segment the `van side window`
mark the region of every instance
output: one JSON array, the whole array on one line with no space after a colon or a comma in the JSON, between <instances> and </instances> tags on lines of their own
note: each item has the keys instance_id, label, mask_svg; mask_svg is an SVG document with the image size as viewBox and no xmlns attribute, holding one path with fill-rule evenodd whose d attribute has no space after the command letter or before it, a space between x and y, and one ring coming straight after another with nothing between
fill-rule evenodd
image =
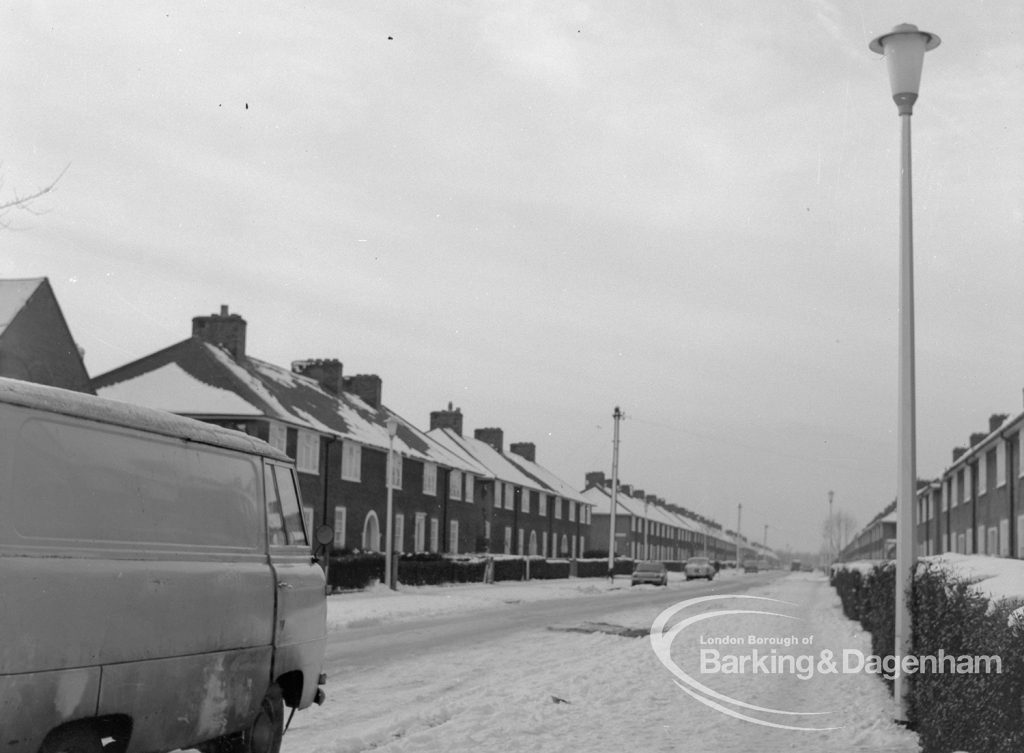
<instances>
[{"instance_id":1,"label":"van side window","mask_svg":"<svg viewBox=\"0 0 1024 753\"><path fill-rule=\"evenodd\" d=\"M309 545L303 525L303 518L293 475L288 467L274 465L273 467L279 493L281 506L287 531L289 543L296 545Z\"/></svg>"},{"instance_id":2,"label":"van side window","mask_svg":"<svg viewBox=\"0 0 1024 753\"><path fill-rule=\"evenodd\" d=\"M272 465L264 465L265 475L265 488L267 512L269 541L270 545L287 545L287 540L284 525L284 519L280 500L273 474Z\"/></svg>"}]
</instances>

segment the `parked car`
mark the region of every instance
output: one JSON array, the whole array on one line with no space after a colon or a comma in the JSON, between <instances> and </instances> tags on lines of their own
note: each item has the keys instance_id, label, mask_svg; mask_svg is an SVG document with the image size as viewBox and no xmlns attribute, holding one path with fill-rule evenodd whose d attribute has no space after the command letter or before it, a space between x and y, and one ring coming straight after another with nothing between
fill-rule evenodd
<instances>
[{"instance_id":1,"label":"parked car","mask_svg":"<svg viewBox=\"0 0 1024 753\"><path fill-rule=\"evenodd\" d=\"M759 570L759 565L758 560L750 559L743 562L743 569L745 573L757 573Z\"/></svg>"},{"instance_id":2,"label":"parked car","mask_svg":"<svg viewBox=\"0 0 1024 753\"><path fill-rule=\"evenodd\" d=\"M800 571L802 566L801 560L797 559L791 560L790 567L791 571Z\"/></svg>"},{"instance_id":3,"label":"parked car","mask_svg":"<svg viewBox=\"0 0 1024 753\"><path fill-rule=\"evenodd\" d=\"M667 566L661 561L640 561L635 564L631 579L631 586L646 583L662 586L667 586L668 582Z\"/></svg>"},{"instance_id":4,"label":"parked car","mask_svg":"<svg viewBox=\"0 0 1024 753\"><path fill-rule=\"evenodd\" d=\"M284 707L303 708L323 701L326 608L324 572L311 555L293 463L288 456L252 436L165 413L69 391L0 378L0 637L0 720L4 753L158 752L199 747L248 753L277 753L284 733ZM329 540L330 528L316 532L321 544Z\"/></svg>"},{"instance_id":5,"label":"parked car","mask_svg":"<svg viewBox=\"0 0 1024 753\"><path fill-rule=\"evenodd\" d=\"M707 578L709 581L713 579L716 571L713 563L706 557L699 556L689 558L684 566L684 572L687 580L698 578Z\"/></svg>"}]
</instances>

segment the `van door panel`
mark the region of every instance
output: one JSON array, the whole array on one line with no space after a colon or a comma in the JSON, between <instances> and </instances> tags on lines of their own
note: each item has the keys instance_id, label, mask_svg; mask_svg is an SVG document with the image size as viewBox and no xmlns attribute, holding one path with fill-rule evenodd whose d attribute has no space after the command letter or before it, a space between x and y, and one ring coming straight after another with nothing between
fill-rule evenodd
<instances>
[{"instance_id":1,"label":"van door panel","mask_svg":"<svg viewBox=\"0 0 1024 753\"><path fill-rule=\"evenodd\" d=\"M273 613L275 584L272 571L258 554L245 561L174 561L169 553L157 560L110 559L94 557L0 557L0 592L12 597L19 609L5 609L0 617L4 638L0 643L0 667L10 673L59 669L271 645L274 627L266 617Z\"/></svg>"},{"instance_id":2,"label":"van door panel","mask_svg":"<svg viewBox=\"0 0 1024 753\"><path fill-rule=\"evenodd\" d=\"M256 713L267 689L270 670L271 648L267 646L240 651L229 651L115 665L103 667L98 713L102 715L132 710L135 731L132 736L129 751L165 750L174 747L185 747L241 729Z\"/></svg>"}]
</instances>

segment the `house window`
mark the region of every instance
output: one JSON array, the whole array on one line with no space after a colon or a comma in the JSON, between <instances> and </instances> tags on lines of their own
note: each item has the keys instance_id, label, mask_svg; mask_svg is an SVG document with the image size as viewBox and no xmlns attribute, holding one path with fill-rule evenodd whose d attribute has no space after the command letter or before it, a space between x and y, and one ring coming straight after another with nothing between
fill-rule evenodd
<instances>
[{"instance_id":1,"label":"house window","mask_svg":"<svg viewBox=\"0 0 1024 753\"><path fill-rule=\"evenodd\" d=\"M517 535L517 554L524 554L524 529L519 527Z\"/></svg>"},{"instance_id":2,"label":"house window","mask_svg":"<svg viewBox=\"0 0 1024 753\"><path fill-rule=\"evenodd\" d=\"M319 435L313 432L299 430L298 433L296 467L298 471L307 473L316 474L319 472Z\"/></svg>"},{"instance_id":3,"label":"house window","mask_svg":"<svg viewBox=\"0 0 1024 753\"><path fill-rule=\"evenodd\" d=\"M1009 519L1002 519L999 524L998 535L998 553L1000 557L1010 557L1009 527Z\"/></svg>"},{"instance_id":4,"label":"house window","mask_svg":"<svg viewBox=\"0 0 1024 753\"><path fill-rule=\"evenodd\" d=\"M981 454L979 461L977 474L978 478L978 491L979 495L985 494L988 487L988 451Z\"/></svg>"},{"instance_id":5,"label":"house window","mask_svg":"<svg viewBox=\"0 0 1024 753\"><path fill-rule=\"evenodd\" d=\"M414 552L419 553L425 551L426 547L426 513L416 513L414 521Z\"/></svg>"},{"instance_id":6,"label":"house window","mask_svg":"<svg viewBox=\"0 0 1024 753\"><path fill-rule=\"evenodd\" d=\"M538 512L540 516L547 516L547 508L550 496L542 493L538 493Z\"/></svg>"},{"instance_id":7,"label":"house window","mask_svg":"<svg viewBox=\"0 0 1024 753\"><path fill-rule=\"evenodd\" d=\"M430 523L430 551L435 553L439 551L439 520L436 518L431 518Z\"/></svg>"},{"instance_id":8,"label":"house window","mask_svg":"<svg viewBox=\"0 0 1024 753\"><path fill-rule=\"evenodd\" d=\"M361 446L357 443L345 440L342 444L342 455L341 476L343 480L357 482L361 482Z\"/></svg>"},{"instance_id":9,"label":"house window","mask_svg":"<svg viewBox=\"0 0 1024 753\"><path fill-rule=\"evenodd\" d=\"M977 554L987 554L991 553L986 550L986 530L984 525L978 525L976 532L976 538Z\"/></svg>"},{"instance_id":10,"label":"house window","mask_svg":"<svg viewBox=\"0 0 1024 753\"><path fill-rule=\"evenodd\" d=\"M334 547L337 549L344 549L346 544L347 509L343 506L335 506L334 511Z\"/></svg>"},{"instance_id":11,"label":"house window","mask_svg":"<svg viewBox=\"0 0 1024 753\"><path fill-rule=\"evenodd\" d=\"M392 452L391 473L391 488L397 490L403 489L403 456L397 450Z\"/></svg>"},{"instance_id":12,"label":"house window","mask_svg":"<svg viewBox=\"0 0 1024 753\"><path fill-rule=\"evenodd\" d=\"M999 443L995 449L995 482L997 488L1005 486L1007 482L1005 464L1006 449L1004 443Z\"/></svg>"},{"instance_id":13,"label":"house window","mask_svg":"<svg viewBox=\"0 0 1024 753\"><path fill-rule=\"evenodd\" d=\"M576 518L576 503L570 500L568 503L568 520L571 522L575 522Z\"/></svg>"},{"instance_id":14,"label":"house window","mask_svg":"<svg viewBox=\"0 0 1024 753\"><path fill-rule=\"evenodd\" d=\"M405 518L404 514L396 514L394 521L394 532L393 547L395 553L403 553L404 535L404 522Z\"/></svg>"},{"instance_id":15,"label":"house window","mask_svg":"<svg viewBox=\"0 0 1024 753\"><path fill-rule=\"evenodd\" d=\"M528 489L524 488L520 488L520 511L523 513L529 513L530 509L529 497L530 493ZM520 552L522 552L522 546L520 546Z\"/></svg>"},{"instance_id":16,"label":"house window","mask_svg":"<svg viewBox=\"0 0 1024 753\"><path fill-rule=\"evenodd\" d=\"M1017 516L1017 542L1018 548L1016 557L1019 559L1024 559L1024 514Z\"/></svg>"},{"instance_id":17,"label":"house window","mask_svg":"<svg viewBox=\"0 0 1024 753\"><path fill-rule=\"evenodd\" d=\"M449 498L455 500L462 500L462 472L452 468L449 475Z\"/></svg>"},{"instance_id":18,"label":"house window","mask_svg":"<svg viewBox=\"0 0 1024 753\"><path fill-rule=\"evenodd\" d=\"M503 502L503 492L504 486L502 482L496 480L494 483L494 492L495 496L493 505L494 509L501 509Z\"/></svg>"},{"instance_id":19,"label":"house window","mask_svg":"<svg viewBox=\"0 0 1024 753\"><path fill-rule=\"evenodd\" d=\"M563 554L568 554L569 550L569 543L567 535L563 534L561 539L560 550Z\"/></svg>"},{"instance_id":20,"label":"house window","mask_svg":"<svg viewBox=\"0 0 1024 753\"><path fill-rule=\"evenodd\" d=\"M459 520L452 520L450 523L449 552L456 555L459 551Z\"/></svg>"},{"instance_id":21,"label":"house window","mask_svg":"<svg viewBox=\"0 0 1024 753\"><path fill-rule=\"evenodd\" d=\"M966 541L965 534L962 533L957 535L957 553L966 553Z\"/></svg>"},{"instance_id":22,"label":"house window","mask_svg":"<svg viewBox=\"0 0 1024 753\"><path fill-rule=\"evenodd\" d=\"M423 485L422 490L423 494L431 496L436 496L437 468L436 464L428 462L424 462L423 467Z\"/></svg>"},{"instance_id":23,"label":"house window","mask_svg":"<svg viewBox=\"0 0 1024 753\"><path fill-rule=\"evenodd\" d=\"M969 502L972 498L972 466L966 466L964 472L964 500Z\"/></svg>"},{"instance_id":24,"label":"house window","mask_svg":"<svg viewBox=\"0 0 1024 753\"><path fill-rule=\"evenodd\" d=\"M555 496L554 500L554 504L553 508L554 512L554 517L556 520L560 520L562 516L561 514L562 510L561 499Z\"/></svg>"},{"instance_id":25,"label":"house window","mask_svg":"<svg viewBox=\"0 0 1024 753\"><path fill-rule=\"evenodd\" d=\"M269 424L269 432L268 443L282 452L287 453L287 428L285 425L272 421Z\"/></svg>"},{"instance_id":26,"label":"house window","mask_svg":"<svg viewBox=\"0 0 1024 753\"><path fill-rule=\"evenodd\" d=\"M468 503L473 503L475 498L475 491L474 476L469 473L465 473L465 488L464 501Z\"/></svg>"},{"instance_id":27,"label":"house window","mask_svg":"<svg viewBox=\"0 0 1024 753\"><path fill-rule=\"evenodd\" d=\"M948 484L942 484L940 489L941 503L941 508L942 512L947 511L948 507Z\"/></svg>"},{"instance_id":28,"label":"house window","mask_svg":"<svg viewBox=\"0 0 1024 753\"><path fill-rule=\"evenodd\" d=\"M547 557L547 532L542 532L540 537L541 551L541 557Z\"/></svg>"},{"instance_id":29,"label":"house window","mask_svg":"<svg viewBox=\"0 0 1024 753\"><path fill-rule=\"evenodd\" d=\"M514 510L514 488L508 484L504 484L504 508L510 510Z\"/></svg>"},{"instance_id":30,"label":"house window","mask_svg":"<svg viewBox=\"0 0 1024 753\"><path fill-rule=\"evenodd\" d=\"M511 554L512 546L512 528L509 526L505 526L504 531L504 554Z\"/></svg>"}]
</instances>

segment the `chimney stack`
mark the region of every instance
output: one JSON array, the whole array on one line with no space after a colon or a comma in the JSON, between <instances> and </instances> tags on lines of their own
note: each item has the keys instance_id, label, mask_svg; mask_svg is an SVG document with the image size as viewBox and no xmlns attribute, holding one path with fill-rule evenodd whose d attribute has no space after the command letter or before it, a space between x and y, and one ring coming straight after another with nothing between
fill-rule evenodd
<instances>
[{"instance_id":1,"label":"chimney stack","mask_svg":"<svg viewBox=\"0 0 1024 753\"><path fill-rule=\"evenodd\" d=\"M992 414L989 419L989 431L990 433L994 432L1001 427L1004 422L1009 416L1006 414Z\"/></svg>"},{"instance_id":2,"label":"chimney stack","mask_svg":"<svg viewBox=\"0 0 1024 753\"><path fill-rule=\"evenodd\" d=\"M434 411L430 412L430 429L450 429L460 436L462 435L463 425L463 418L460 408L454 408L450 401L446 410Z\"/></svg>"},{"instance_id":3,"label":"chimney stack","mask_svg":"<svg viewBox=\"0 0 1024 753\"><path fill-rule=\"evenodd\" d=\"M477 428L474 433L474 437L478 440L482 441L494 448L498 453L503 453L503 431L499 428Z\"/></svg>"},{"instance_id":4,"label":"chimney stack","mask_svg":"<svg viewBox=\"0 0 1024 753\"><path fill-rule=\"evenodd\" d=\"M536 458L536 448L534 443L528 442L510 443L510 451L531 462L535 462Z\"/></svg>"},{"instance_id":5,"label":"chimney stack","mask_svg":"<svg viewBox=\"0 0 1024 753\"><path fill-rule=\"evenodd\" d=\"M589 472L585 474L585 489L589 489L593 487L604 487L605 483L605 476L604 472L598 471L593 472Z\"/></svg>"},{"instance_id":6,"label":"chimney stack","mask_svg":"<svg viewBox=\"0 0 1024 753\"><path fill-rule=\"evenodd\" d=\"M343 388L342 363L336 359L309 359L309 360L292 361L291 368L292 372L313 379L327 392L335 396L339 396Z\"/></svg>"},{"instance_id":7,"label":"chimney stack","mask_svg":"<svg viewBox=\"0 0 1024 753\"><path fill-rule=\"evenodd\" d=\"M379 408L382 403L382 379L377 375L360 375L342 378L342 386L344 391L355 395L372 408Z\"/></svg>"},{"instance_id":8,"label":"chimney stack","mask_svg":"<svg viewBox=\"0 0 1024 753\"><path fill-rule=\"evenodd\" d=\"M222 305L219 314L214 314L194 317L192 321L192 336L218 346L224 347L236 361L240 361L245 355L247 322L238 314L228 314L228 305Z\"/></svg>"}]
</instances>

